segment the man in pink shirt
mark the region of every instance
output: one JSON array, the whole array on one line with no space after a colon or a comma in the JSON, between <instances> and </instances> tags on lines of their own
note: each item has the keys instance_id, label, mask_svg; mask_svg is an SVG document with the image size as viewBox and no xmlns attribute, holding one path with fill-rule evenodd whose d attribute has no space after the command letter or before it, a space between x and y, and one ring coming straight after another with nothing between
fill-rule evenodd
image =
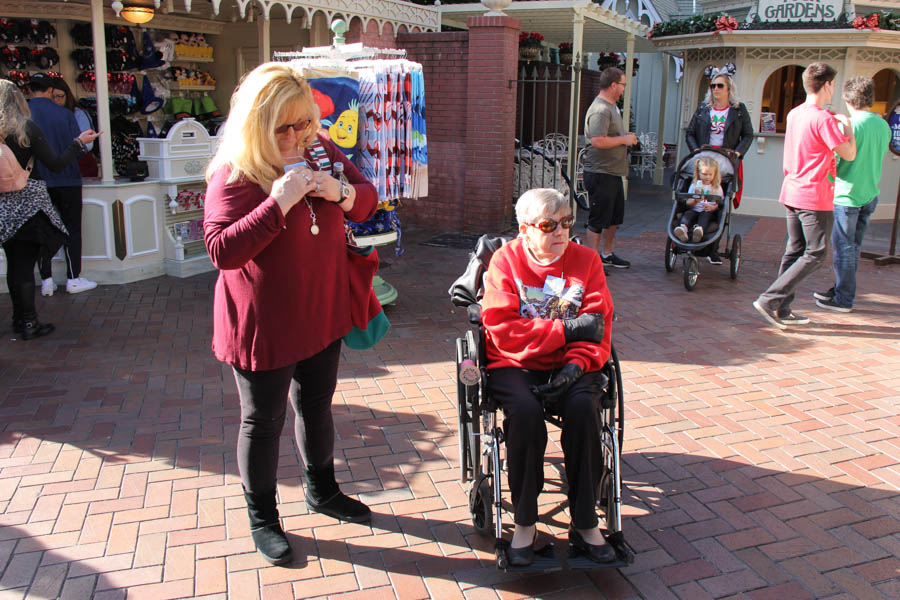
<instances>
[{"instance_id":1,"label":"man in pink shirt","mask_svg":"<svg viewBox=\"0 0 900 600\"><path fill-rule=\"evenodd\" d=\"M784 178L779 201L785 206L788 238L777 279L753 303L754 308L771 324L780 329L808 323L809 318L792 313L791 306L797 286L821 265L825 257L833 219L833 204L836 167L834 153L851 162L856 156L856 142L847 116L834 114L824 108L833 99L836 70L821 61L809 65L804 72L802 78L807 97L805 102L788 113L784 145ZM849 135L842 133L840 124Z\"/></svg>"}]
</instances>

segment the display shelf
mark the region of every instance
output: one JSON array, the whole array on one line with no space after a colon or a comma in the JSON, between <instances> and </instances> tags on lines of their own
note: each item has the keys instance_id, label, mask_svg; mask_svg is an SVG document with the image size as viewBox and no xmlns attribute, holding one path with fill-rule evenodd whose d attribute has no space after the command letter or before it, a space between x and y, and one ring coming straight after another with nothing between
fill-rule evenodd
<instances>
[{"instance_id":1,"label":"display shelf","mask_svg":"<svg viewBox=\"0 0 900 600\"><path fill-rule=\"evenodd\" d=\"M215 59L211 57L202 57L180 56L175 56L169 63L178 63L182 64L195 63L211 63L215 61Z\"/></svg>"},{"instance_id":2,"label":"display shelf","mask_svg":"<svg viewBox=\"0 0 900 600\"><path fill-rule=\"evenodd\" d=\"M216 86L202 85L184 85L177 83L171 83L170 86L170 90L175 91L215 91Z\"/></svg>"}]
</instances>

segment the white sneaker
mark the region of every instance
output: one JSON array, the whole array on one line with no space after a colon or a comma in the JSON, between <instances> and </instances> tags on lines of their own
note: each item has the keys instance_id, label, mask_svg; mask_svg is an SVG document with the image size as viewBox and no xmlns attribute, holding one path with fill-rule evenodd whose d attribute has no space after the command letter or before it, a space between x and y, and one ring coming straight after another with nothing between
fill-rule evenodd
<instances>
[{"instance_id":1,"label":"white sneaker","mask_svg":"<svg viewBox=\"0 0 900 600\"><path fill-rule=\"evenodd\" d=\"M703 237L704 231L701 226L695 226L692 232L692 241L695 243L699 243Z\"/></svg>"},{"instance_id":2,"label":"white sneaker","mask_svg":"<svg viewBox=\"0 0 900 600\"><path fill-rule=\"evenodd\" d=\"M676 237L682 242L686 242L688 238L686 225L680 225L675 228L673 232Z\"/></svg>"},{"instance_id":3,"label":"white sneaker","mask_svg":"<svg viewBox=\"0 0 900 600\"><path fill-rule=\"evenodd\" d=\"M66 291L71 294L79 293L93 289L97 287L97 283L80 277L79 278L67 280Z\"/></svg>"},{"instance_id":4,"label":"white sneaker","mask_svg":"<svg viewBox=\"0 0 900 600\"><path fill-rule=\"evenodd\" d=\"M53 295L56 290L58 286L57 286L52 278L42 279L41 292L42 296L48 297Z\"/></svg>"}]
</instances>

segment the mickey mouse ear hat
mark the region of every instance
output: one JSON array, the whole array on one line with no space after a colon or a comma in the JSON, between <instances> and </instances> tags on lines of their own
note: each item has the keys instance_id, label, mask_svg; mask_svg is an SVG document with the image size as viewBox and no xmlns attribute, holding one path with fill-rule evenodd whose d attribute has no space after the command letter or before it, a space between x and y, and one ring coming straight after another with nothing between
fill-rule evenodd
<instances>
[{"instance_id":1,"label":"mickey mouse ear hat","mask_svg":"<svg viewBox=\"0 0 900 600\"><path fill-rule=\"evenodd\" d=\"M722 68L718 69L712 65L707 66L704 72L708 79L711 81L720 76L734 77L736 70L736 66L730 62L725 64Z\"/></svg>"},{"instance_id":2,"label":"mickey mouse ear hat","mask_svg":"<svg viewBox=\"0 0 900 600\"><path fill-rule=\"evenodd\" d=\"M155 95L153 88L147 75L144 75L141 88L142 94L141 113L146 115L155 112L161 108L164 103L163 99Z\"/></svg>"}]
</instances>

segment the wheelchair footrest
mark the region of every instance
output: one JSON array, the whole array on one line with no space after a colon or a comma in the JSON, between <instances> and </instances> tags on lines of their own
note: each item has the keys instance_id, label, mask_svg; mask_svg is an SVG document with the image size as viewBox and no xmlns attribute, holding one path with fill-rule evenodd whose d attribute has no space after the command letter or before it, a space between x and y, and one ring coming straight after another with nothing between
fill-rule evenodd
<instances>
[{"instance_id":1,"label":"wheelchair footrest","mask_svg":"<svg viewBox=\"0 0 900 600\"><path fill-rule=\"evenodd\" d=\"M501 540L497 545L498 563L498 567L507 572L549 572L562 570L563 566L559 558L555 555L554 546L552 543L546 545L541 548L535 549L535 559L530 565L524 566L516 566L508 564L506 556L509 546L509 542L505 540ZM500 556L501 552L503 556L502 567Z\"/></svg>"}]
</instances>

